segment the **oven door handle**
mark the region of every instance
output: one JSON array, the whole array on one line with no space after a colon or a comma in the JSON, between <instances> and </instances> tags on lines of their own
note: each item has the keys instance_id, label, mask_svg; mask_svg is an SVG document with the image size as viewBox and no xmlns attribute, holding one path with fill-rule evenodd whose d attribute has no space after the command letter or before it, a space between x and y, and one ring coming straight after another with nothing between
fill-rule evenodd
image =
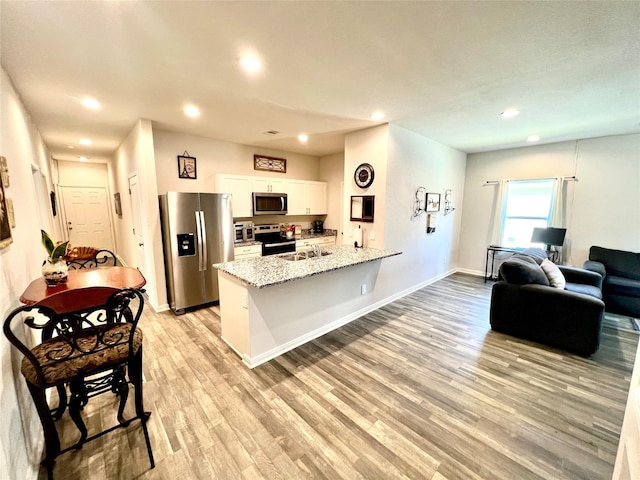
<instances>
[{"instance_id":1,"label":"oven door handle","mask_svg":"<svg viewBox=\"0 0 640 480\"><path fill-rule=\"evenodd\" d=\"M265 248L274 248L284 246L295 245L295 239L294 241L278 243L264 244L263 244Z\"/></svg>"}]
</instances>

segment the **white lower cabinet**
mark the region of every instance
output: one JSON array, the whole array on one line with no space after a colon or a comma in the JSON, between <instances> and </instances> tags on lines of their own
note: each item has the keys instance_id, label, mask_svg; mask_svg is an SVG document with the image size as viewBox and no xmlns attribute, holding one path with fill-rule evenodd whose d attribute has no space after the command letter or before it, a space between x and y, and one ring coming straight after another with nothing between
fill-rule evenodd
<instances>
[{"instance_id":1,"label":"white lower cabinet","mask_svg":"<svg viewBox=\"0 0 640 480\"><path fill-rule=\"evenodd\" d=\"M296 251L308 250L313 246L317 244L322 248L335 245L336 243L336 236L326 236L324 237L312 238L302 239L296 241Z\"/></svg>"},{"instance_id":2,"label":"white lower cabinet","mask_svg":"<svg viewBox=\"0 0 640 480\"><path fill-rule=\"evenodd\" d=\"M259 243L258 245L240 246L234 247L234 256L235 260L250 258L258 257L262 257L262 247Z\"/></svg>"}]
</instances>

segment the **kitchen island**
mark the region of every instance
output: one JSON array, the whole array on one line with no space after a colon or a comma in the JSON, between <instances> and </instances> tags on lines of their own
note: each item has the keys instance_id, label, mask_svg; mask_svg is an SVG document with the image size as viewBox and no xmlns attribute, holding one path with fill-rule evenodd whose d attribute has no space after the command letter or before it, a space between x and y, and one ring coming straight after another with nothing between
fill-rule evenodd
<instances>
[{"instance_id":1,"label":"kitchen island","mask_svg":"<svg viewBox=\"0 0 640 480\"><path fill-rule=\"evenodd\" d=\"M246 365L253 368L292 349L347 323L371 310L371 302L365 296L373 291L382 259L402 254L398 251L364 248L356 249L350 246L335 246L322 249L326 255L289 261L282 255L246 259L213 265L218 268L222 338L241 358Z\"/></svg>"}]
</instances>

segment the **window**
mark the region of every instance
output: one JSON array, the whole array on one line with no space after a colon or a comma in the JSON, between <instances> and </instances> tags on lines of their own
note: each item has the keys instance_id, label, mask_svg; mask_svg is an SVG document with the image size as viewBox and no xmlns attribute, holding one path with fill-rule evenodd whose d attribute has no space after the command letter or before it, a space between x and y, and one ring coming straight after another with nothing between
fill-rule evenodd
<instances>
[{"instance_id":1,"label":"window","mask_svg":"<svg viewBox=\"0 0 640 480\"><path fill-rule=\"evenodd\" d=\"M555 188L555 179L542 179L538 180L510 181L507 184L506 197L503 209L502 228L502 238L501 245L509 247L526 247L530 245L531 238L534 227L549 227L551 219Z\"/></svg>"}]
</instances>

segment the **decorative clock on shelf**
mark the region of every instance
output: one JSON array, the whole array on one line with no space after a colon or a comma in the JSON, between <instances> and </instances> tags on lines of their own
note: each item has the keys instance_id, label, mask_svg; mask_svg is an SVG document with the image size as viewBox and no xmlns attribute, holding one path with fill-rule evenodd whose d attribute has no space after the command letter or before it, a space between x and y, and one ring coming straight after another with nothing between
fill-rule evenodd
<instances>
[{"instance_id":1,"label":"decorative clock on shelf","mask_svg":"<svg viewBox=\"0 0 640 480\"><path fill-rule=\"evenodd\" d=\"M363 189L369 187L373 183L374 177L374 169L370 164L366 163L361 163L356 169L354 175L354 179L357 186Z\"/></svg>"}]
</instances>

